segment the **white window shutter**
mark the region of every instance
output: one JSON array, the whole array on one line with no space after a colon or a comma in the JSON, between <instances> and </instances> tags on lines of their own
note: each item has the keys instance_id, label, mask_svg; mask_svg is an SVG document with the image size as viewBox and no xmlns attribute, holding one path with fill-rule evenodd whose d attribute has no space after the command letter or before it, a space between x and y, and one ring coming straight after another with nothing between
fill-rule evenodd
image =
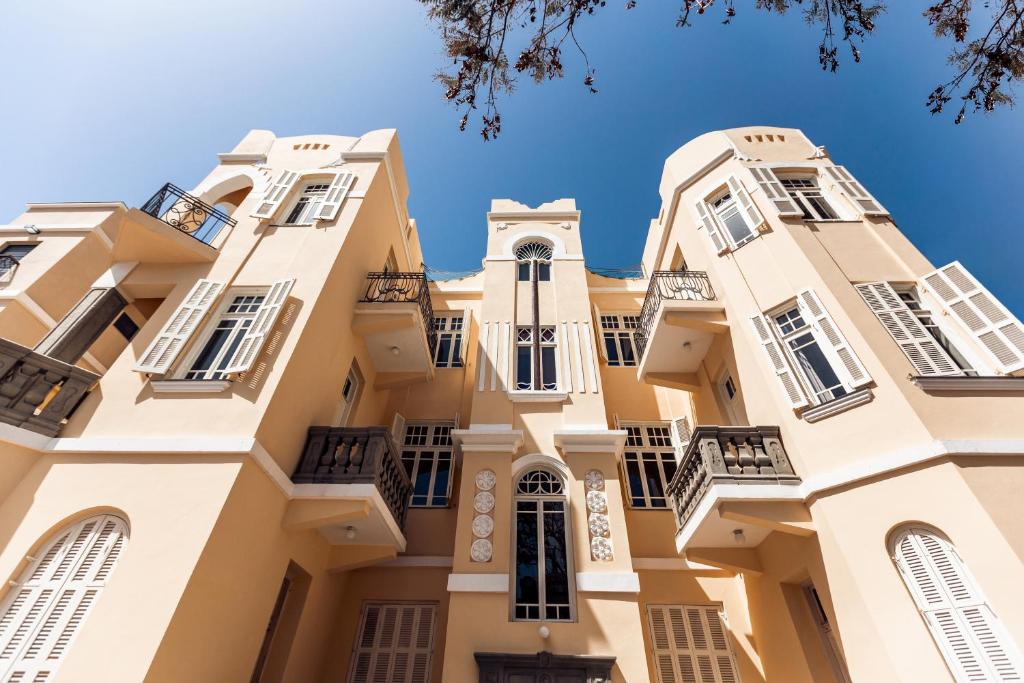
<instances>
[{"instance_id":1,"label":"white window shutter","mask_svg":"<svg viewBox=\"0 0 1024 683\"><path fill-rule=\"evenodd\" d=\"M242 373L251 369L270 332L281 314L283 306L294 284L295 279L287 279L274 282L257 311L252 322L224 370L225 373Z\"/></svg>"},{"instance_id":2,"label":"white window shutter","mask_svg":"<svg viewBox=\"0 0 1024 683\"><path fill-rule=\"evenodd\" d=\"M738 669L728 638L728 631L719 607L708 605L648 605L648 618L658 683L739 683Z\"/></svg>"},{"instance_id":3,"label":"white window shutter","mask_svg":"<svg viewBox=\"0 0 1024 683\"><path fill-rule=\"evenodd\" d=\"M774 334L772 322L761 315L750 316L750 320L756 335L774 371L780 382L787 400L794 409L802 408L808 405L809 401Z\"/></svg>"},{"instance_id":4,"label":"white window shutter","mask_svg":"<svg viewBox=\"0 0 1024 683\"><path fill-rule=\"evenodd\" d=\"M766 196L774 205L780 216L785 217L802 217L803 213L776 176L771 168L763 167L749 167L750 171Z\"/></svg>"},{"instance_id":5,"label":"white window shutter","mask_svg":"<svg viewBox=\"0 0 1024 683\"><path fill-rule=\"evenodd\" d=\"M597 338L597 345L600 358L606 362L608 361L607 349L604 338L604 331L601 318L602 314L600 309L596 303L592 303L592 308L594 320L594 328Z\"/></svg>"},{"instance_id":6,"label":"white window shutter","mask_svg":"<svg viewBox=\"0 0 1024 683\"><path fill-rule=\"evenodd\" d=\"M460 357L464 368L468 365L468 357L470 329L470 324L472 313L472 309L467 307L464 310L462 321L460 348Z\"/></svg>"},{"instance_id":7,"label":"white window shutter","mask_svg":"<svg viewBox=\"0 0 1024 683\"><path fill-rule=\"evenodd\" d=\"M765 219L755 205L739 179L734 176L730 175L727 180L728 185L753 233L757 233L761 227L765 223Z\"/></svg>"},{"instance_id":8,"label":"white window shutter","mask_svg":"<svg viewBox=\"0 0 1024 683\"><path fill-rule=\"evenodd\" d=\"M260 219L272 219L283 201L289 194L299 176L298 172L283 170L269 187L251 216Z\"/></svg>"},{"instance_id":9,"label":"white window shutter","mask_svg":"<svg viewBox=\"0 0 1024 683\"><path fill-rule=\"evenodd\" d=\"M959 321L965 329L991 357L998 372L1009 374L1024 369L1024 325L958 261L955 261L922 277L920 284L932 292L953 319Z\"/></svg>"},{"instance_id":10,"label":"white window shutter","mask_svg":"<svg viewBox=\"0 0 1024 683\"><path fill-rule=\"evenodd\" d=\"M704 227L711 239L715 248L717 254L721 254L727 252L728 248L720 231L717 224L717 220L703 201L696 202L696 211L700 224Z\"/></svg>"},{"instance_id":11,"label":"white window shutter","mask_svg":"<svg viewBox=\"0 0 1024 683\"><path fill-rule=\"evenodd\" d=\"M687 448L690 442L692 433L688 417L682 417L673 419L670 423L670 432L677 462L681 462Z\"/></svg>"},{"instance_id":12,"label":"white window shutter","mask_svg":"<svg viewBox=\"0 0 1024 683\"><path fill-rule=\"evenodd\" d=\"M189 338L195 331L208 311L217 299L223 288L223 283L200 278L149 346L136 363L133 369L138 372L157 374L166 373L183 348Z\"/></svg>"},{"instance_id":13,"label":"white window shutter","mask_svg":"<svg viewBox=\"0 0 1024 683\"><path fill-rule=\"evenodd\" d=\"M349 677L349 683L427 683L430 679L431 659L433 654L435 611L435 605L395 604L368 604L364 608L360 632L355 643Z\"/></svg>"},{"instance_id":14,"label":"white window shutter","mask_svg":"<svg viewBox=\"0 0 1024 683\"><path fill-rule=\"evenodd\" d=\"M1024 666L1018 649L984 599L954 548L944 539L925 528L909 528L898 537L894 545L894 559L901 574L949 667L958 681L1020 681L1024 676Z\"/></svg>"},{"instance_id":15,"label":"white window shutter","mask_svg":"<svg viewBox=\"0 0 1024 683\"><path fill-rule=\"evenodd\" d=\"M329 186L319 211L317 218L324 221L330 221L337 218L340 208L353 185L356 177L354 173L347 171L342 171L335 174Z\"/></svg>"},{"instance_id":16,"label":"white window shutter","mask_svg":"<svg viewBox=\"0 0 1024 683\"><path fill-rule=\"evenodd\" d=\"M860 387L870 383L872 379L840 330L814 291L809 288L799 293L797 299L800 310L812 327L821 334L819 342L826 353L830 351L834 359L838 360L841 367L836 369L845 374L851 387Z\"/></svg>"},{"instance_id":17,"label":"white window shutter","mask_svg":"<svg viewBox=\"0 0 1024 683\"><path fill-rule=\"evenodd\" d=\"M889 215L888 211L842 166L836 165L828 165L823 168L839 188L848 198L857 210L863 215L868 216L872 215L883 216Z\"/></svg>"},{"instance_id":18,"label":"white window shutter","mask_svg":"<svg viewBox=\"0 0 1024 683\"><path fill-rule=\"evenodd\" d=\"M904 353L919 376L961 375L961 370L944 349L936 341L916 316L900 298L896 291L886 282L857 284L856 288L868 306Z\"/></svg>"},{"instance_id":19,"label":"white window shutter","mask_svg":"<svg viewBox=\"0 0 1024 683\"><path fill-rule=\"evenodd\" d=\"M406 427L406 420L401 413L396 412L394 415L391 427L391 433L395 443L400 447L404 442L404 438Z\"/></svg>"}]
</instances>

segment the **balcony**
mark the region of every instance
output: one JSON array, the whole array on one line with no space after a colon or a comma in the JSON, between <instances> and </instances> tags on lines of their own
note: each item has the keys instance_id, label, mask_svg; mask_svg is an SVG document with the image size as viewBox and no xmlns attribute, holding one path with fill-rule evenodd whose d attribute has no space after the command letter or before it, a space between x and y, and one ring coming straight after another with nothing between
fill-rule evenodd
<instances>
[{"instance_id":1,"label":"balcony","mask_svg":"<svg viewBox=\"0 0 1024 683\"><path fill-rule=\"evenodd\" d=\"M0 403L0 421L48 436L55 436L99 376L72 365L48 357L5 339L0 339Z\"/></svg>"},{"instance_id":2,"label":"balcony","mask_svg":"<svg viewBox=\"0 0 1024 683\"><path fill-rule=\"evenodd\" d=\"M222 211L205 203L168 182L159 190L141 207L141 211L187 235L194 238L210 246L225 225L234 226L237 222Z\"/></svg>"},{"instance_id":3,"label":"balcony","mask_svg":"<svg viewBox=\"0 0 1024 683\"><path fill-rule=\"evenodd\" d=\"M641 313L635 337L639 359L638 378L643 382L693 391L699 386L695 374L715 336L728 330L724 308L717 299L707 274L699 271L656 271L652 275Z\"/></svg>"},{"instance_id":4,"label":"balcony","mask_svg":"<svg viewBox=\"0 0 1024 683\"><path fill-rule=\"evenodd\" d=\"M364 338L377 374L375 387L379 389L430 379L433 375L433 351L436 345L433 312L427 279L424 273L374 272L368 274L364 295L355 308L352 327L355 332Z\"/></svg>"}]
</instances>

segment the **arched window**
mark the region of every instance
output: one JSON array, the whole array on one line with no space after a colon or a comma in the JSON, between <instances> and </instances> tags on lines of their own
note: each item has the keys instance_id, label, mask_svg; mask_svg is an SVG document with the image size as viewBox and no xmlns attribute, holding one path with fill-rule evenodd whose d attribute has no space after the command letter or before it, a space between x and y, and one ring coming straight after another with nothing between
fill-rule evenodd
<instances>
[{"instance_id":1,"label":"arched window","mask_svg":"<svg viewBox=\"0 0 1024 683\"><path fill-rule=\"evenodd\" d=\"M553 249L551 245L540 241L527 241L516 247L515 254L518 263L517 270L517 280L522 281L550 281L551 269L551 262L553 255Z\"/></svg>"},{"instance_id":2,"label":"arched window","mask_svg":"<svg viewBox=\"0 0 1024 683\"><path fill-rule=\"evenodd\" d=\"M0 681L43 681L52 679L108 580L127 542L127 525L121 518L110 515L97 515L67 526L41 547L34 558L0 602Z\"/></svg>"},{"instance_id":3,"label":"arched window","mask_svg":"<svg viewBox=\"0 0 1024 683\"><path fill-rule=\"evenodd\" d=\"M572 608L567 530L567 505L562 478L546 469L532 469L523 474L516 483L515 502L516 518L514 616L515 620L530 620L563 621L572 619Z\"/></svg>"},{"instance_id":4,"label":"arched window","mask_svg":"<svg viewBox=\"0 0 1024 683\"><path fill-rule=\"evenodd\" d=\"M896 533L892 541L893 558L950 669L958 681L1019 681L1024 674L1018 650L985 600L970 573L950 543L934 531L920 527L907 527Z\"/></svg>"}]
</instances>

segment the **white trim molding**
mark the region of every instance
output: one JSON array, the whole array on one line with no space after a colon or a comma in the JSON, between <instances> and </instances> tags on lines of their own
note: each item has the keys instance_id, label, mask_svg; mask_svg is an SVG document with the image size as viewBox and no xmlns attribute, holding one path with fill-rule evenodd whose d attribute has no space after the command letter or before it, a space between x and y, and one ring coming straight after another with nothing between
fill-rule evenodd
<instances>
[{"instance_id":1,"label":"white trim molding","mask_svg":"<svg viewBox=\"0 0 1024 683\"><path fill-rule=\"evenodd\" d=\"M555 403L562 403L566 401L569 393L558 391L532 390L508 390L506 393L510 401L516 403L542 403L546 402Z\"/></svg>"},{"instance_id":2,"label":"white trim molding","mask_svg":"<svg viewBox=\"0 0 1024 683\"><path fill-rule=\"evenodd\" d=\"M470 425L470 429L460 429L452 430L451 435L456 446L460 447L463 452L502 452L515 454L522 446L524 441L522 430L514 430L503 425Z\"/></svg>"},{"instance_id":3,"label":"white trim molding","mask_svg":"<svg viewBox=\"0 0 1024 683\"><path fill-rule=\"evenodd\" d=\"M451 573L448 578L447 589L450 592L508 593L510 589L510 577L508 573Z\"/></svg>"},{"instance_id":4,"label":"white trim molding","mask_svg":"<svg viewBox=\"0 0 1024 683\"><path fill-rule=\"evenodd\" d=\"M553 437L555 446L565 453L613 453L618 457L622 455L627 437L627 430L589 429L569 429L555 431Z\"/></svg>"},{"instance_id":5,"label":"white trim molding","mask_svg":"<svg viewBox=\"0 0 1024 683\"><path fill-rule=\"evenodd\" d=\"M229 390L232 383L228 380L150 380L150 385L154 393L167 393L171 394L186 393L220 393Z\"/></svg>"},{"instance_id":6,"label":"white trim molding","mask_svg":"<svg viewBox=\"0 0 1024 683\"><path fill-rule=\"evenodd\" d=\"M805 410L801 414L802 419L811 424L873 401L874 396L870 388L863 388L839 398Z\"/></svg>"},{"instance_id":7,"label":"white trim molding","mask_svg":"<svg viewBox=\"0 0 1024 683\"><path fill-rule=\"evenodd\" d=\"M1013 392L1024 392L1024 377L1010 376L919 376L911 378L914 384L926 392L950 392L965 391L979 394Z\"/></svg>"},{"instance_id":8,"label":"white trim molding","mask_svg":"<svg viewBox=\"0 0 1024 683\"><path fill-rule=\"evenodd\" d=\"M639 575L635 572L576 572L576 588L578 592L602 592L625 593L640 593Z\"/></svg>"}]
</instances>

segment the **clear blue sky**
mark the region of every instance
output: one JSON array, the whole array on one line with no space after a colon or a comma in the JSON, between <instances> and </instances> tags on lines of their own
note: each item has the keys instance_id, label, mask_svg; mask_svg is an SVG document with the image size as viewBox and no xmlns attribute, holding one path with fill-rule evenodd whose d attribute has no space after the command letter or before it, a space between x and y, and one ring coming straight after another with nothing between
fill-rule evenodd
<instances>
[{"instance_id":1,"label":"clear blue sky","mask_svg":"<svg viewBox=\"0 0 1024 683\"><path fill-rule=\"evenodd\" d=\"M429 267L456 271L478 267L484 246L484 214L492 197L508 197L533 205L560 197L575 197L582 212L586 254L594 266L625 266L639 262L649 218L658 213L657 187L664 158L686 141L708 130L757 124L799 127L855 173L891 211L904 231L936 265L960 259L1023 318L1021 199L1024 195L1024 109L1007 110L954 127L948 117L932 118L923 107L928 92L947 75L945 43L935 40L921 15L925 0L893 0L859 66L847 61L838 75L822 74L817 65L817 35L796 14L782 18L753 11L753 0L736 0L740 14L732 26L722 27L716 13L689 30L674 28L674 1L642 0L638 9L626 13L618 0L582 24L581 36L597 68L599 95L584 92L580 61L567 53L568 79L538 87L527 81L503 105L503 138L484 145L475 132L457 133L457 115L443 100L432 75L443 62L438 38L415 0L253 2L249 0L180 0L164 3L117 0L5 3L0 10L0 57L5 65L0 113L0 221L11 219L30 201L121 200L138 206L166 180L190 188L251 128L267 128L280 135L331 133L354 135L384 126L398 128L411 184L411 214L418 219Z\"/></svg>"}]
</instances>

